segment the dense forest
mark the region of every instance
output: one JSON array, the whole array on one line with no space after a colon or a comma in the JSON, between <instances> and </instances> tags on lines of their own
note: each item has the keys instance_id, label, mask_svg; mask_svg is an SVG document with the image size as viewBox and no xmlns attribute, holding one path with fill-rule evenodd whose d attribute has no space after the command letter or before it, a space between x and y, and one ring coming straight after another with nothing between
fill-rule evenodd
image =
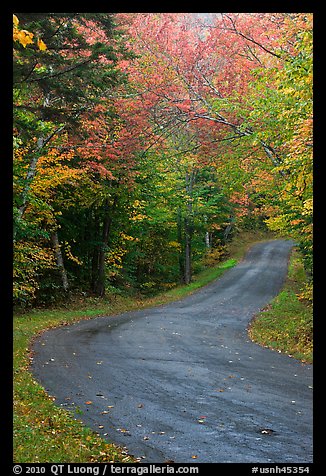
<instances>
[{"instance_id":1,"label":"dense forest","mask_svg":"<svg viewBox=\"0 0 326 476\"><path fill-rule=\"evenodd\" d=\"M312 274L312 13L227 13L223 14L161 13L16 13L13 18L13 77L14 273L14 303L21 307L50 304L74 293L103 297L105 293L152 292L172 287L181 282L187 285L201 268L215 264L224 257L227 243L241 230L269 229L296 241L304 257L306 272Z\"/></svg>"}]
</instances>

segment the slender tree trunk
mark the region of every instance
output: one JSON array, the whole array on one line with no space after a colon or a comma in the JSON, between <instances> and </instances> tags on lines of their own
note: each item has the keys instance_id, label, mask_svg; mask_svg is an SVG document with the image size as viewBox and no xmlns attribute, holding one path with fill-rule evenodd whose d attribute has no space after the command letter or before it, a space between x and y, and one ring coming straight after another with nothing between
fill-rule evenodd
<instances>
[{"instance_id":1,"label":"slender tree trunk","mask_svg":"<svg viewBox=\"0 0 326 476\"><path fill-rule=\"evenodd\" d=\"M45 146L53 137L64 129L65 125L58 128L53 132L46 137L40 137L37 142L37 146L33 156L30 163L25 182L25 186L22 193L21 197L22 203L18 210L18 215L19 219L21 219L27 207L28 202L27 200L29 189L30 191L31 184L36 174L36 168L39 157L39 153Z\"/></svg>"},{"instance_id":2,"label":"slender tree trunk","mask_svg":"<svg viewBox=\"0 0 326 476\"><path fill-rule=\"evenodd\" d=\"M182 234L182 216L181 207L178 207L177 220L177 230L178 242L180 246L179 257L179 270L180 282L184 285L185 271L184 250L184 246Z\"/></svg>"},{"instance_id":3,"label":"slender tree trunk","mask_svg":"<svg viewBox=\"0 0 326 476\"><path fill-rule=\"evenodd\" d=\"M92 291L94 292L98 274L98 267L99 249L99 245L94 243L94 247L91 251L91 260L90 279L90 283ZM94 220L95 221L91 220L93 233L92 236L92 242L96 242L98 235L99 237L100 231L99 218L96 212L94 214Z\"/></svg>"},{"instance_id":4,"label":"slender tree trunk","mask_svg":"<svg viewBox=\"0 0 326 476\"><path fill-rule=\"evenodd\" d=\"M205 242L206 248L207 250L211 248L211 241L210 234L207 230L205 233Z\"/></svg>"},{"instance_id":5,"label":"slender tree trunk","mask_svg":"<svg viewBox=\"0 0 326 476\"><path fill-rule=\"evenodd\" d=\"M63 125L58 128L52 133L48 136L39 138L37 142L37 146L33 156L31 160L25 181L25 185L21 195L21 204L18 210L18 222L22 219L27 207L28 203L28 194L33 180L36 174L37 163L39 158L39 154L43 148L55 135L59 133L64 129L66 125ZM14 226L13 235L13 240L15 241L17 230Z\"/></svg>"},{"instance_id":6,"label":"slender tree trunk","mask_svg":"<svg viewBox=\"0 0 326 476\"><path fill-rule=\"evenodd\" d=\"M55 233L52 233L51 238L54 250L57 266L59 270L61 276L63 288L66 293L69 289L69 285L67 275L65 268L62 254L57 232L53 232Z\"/></svg>"},{"instance_id":7,"label":"slender tree trunk","mask_svg":"<svg viewBox=\"0 0 326 476\"><path fill-rule=\"evenodd\" d=\"M205 234L205 245L207 250L209 250L211 247L211 233L208 231L206 231ZM205 227L206 226L207 228L207 216L204 216Z\"/></svg>"},{"instance_id":8,"label":"slender tree trunk","mask_svg":"<svg viewBox=\"0 0 326 476\"><path fill-rule=\"evenodd\" d=\"M193 225L193 188L195 180L197 173L196 169L192 169L192 171L186 173L185 181L186 185L187 201L187 214L184 221L185 225L185 261L184 280L185 284L189 284L192 279L192 249Z\"/></svg>"},{"instance_id":9,"label":"slender tree trunk","mask_svg":"<svg viewBox=\"0 0 326 476\"><path fill-rule=\"evenodd\" d=\"M97 277L94 291L99 297L103 297L105 294L105 259L106 251L108 243L110 228L112 221L112 219L109 213L109 209L108 200L106 200L104 207L104 214L102 234L102 243L99 250L98 255L98 264Z\"/></svg>"},{"instance_id":10,"label":"slender tree trunk","mask_svg":"<svg viewBox=\"0 0 326 476\"><path fill-rule=\"evenodd\" d=\"M224 231L223 236L223 240L225 245L226 244L228 240L228 238L230 234L234 224L234 220L232 216L230 222Z\"/></svg>"},{"instance_id":11,"label":"slender tree trunk","mask_svg":"<svg viewBox=\"0 0 326 476\"><path fill-rule=\"evenodd\" d=\"M185 219L185 261L184 280L185 284L190 284L192 277L192 226L188 217L186 218Z\"/></svg>"}]
</instances>

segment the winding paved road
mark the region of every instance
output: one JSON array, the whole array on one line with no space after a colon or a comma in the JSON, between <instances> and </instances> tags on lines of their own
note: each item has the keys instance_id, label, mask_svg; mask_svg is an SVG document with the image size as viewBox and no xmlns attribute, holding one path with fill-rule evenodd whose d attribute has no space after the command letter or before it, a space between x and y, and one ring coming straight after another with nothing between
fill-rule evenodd
<instances>
[{"instance_id":1,"label":"winding paved road","mask_svg":"<svg viewBox=\"0 0 326 476\"><path fill-rule=\"evenodd\" d=\"M33 370L35 376L50 394L56 396L56 404L83 411L77 417L110 440L127 447L129 452L145 462L160 463L169 460L179 463L196 462L249 462L298 463L312 461L312 367L285 355L258 346L248 339L246 328L252 317L278 293L286 276L288 257L292 243L286 240L276 240L257 244L251 248L243 261L221 278L181 301L158 307L113 317L102 317L47 331L35 342Z\"/></svg>"}]
</instances>

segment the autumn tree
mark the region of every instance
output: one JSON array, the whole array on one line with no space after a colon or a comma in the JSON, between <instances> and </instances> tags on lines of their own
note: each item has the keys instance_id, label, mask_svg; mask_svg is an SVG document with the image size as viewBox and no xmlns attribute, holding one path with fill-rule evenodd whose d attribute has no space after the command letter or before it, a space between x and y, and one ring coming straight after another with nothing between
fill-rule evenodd
<instances>
[{"instance_id":1,"label":"autumn tree","mask_svg":"<svg viewBox=\"0 0 326 476\"><path fill-rule=\"evenodd\" d=\"M228 167L233 177L247 177L247 187L238 187L234 200L247 205L248 212L251 216L256 203L264 219L274 214L279 218L266 221L273 229L284 230L306 242L303 246L311 255L311 125L312 35L311 14L222 14L200 22L189 14L181 15L140 14L134 18L131 30L133 42L142 53L139 67L144 76L145 90L156 95L153 118L160 126L165 137L175 137L188 131L192 124L196 123L201 131L200 143L194 146L197 152L205 149L208 161L214 147L221 151L222 167ZM280 209L284 205L284 217L281 226ZM230 145L233 157L227 155ZM301 197L304 189L306 199ZM281 202L274 199L282 196ZM292 149L292 159L288 154Z\"/></svg>"},{"instance_id":2,"label":"autumn tree","mask_svg":"<svg viewBox=\"0 0 326 476\"><path fill-rule=\"evenodd\" d=\"M312 87L313 71L312 42L312 16L308 14L293 14L286 18L286 33L283 43L291 43L291 53L285 57L284 66L281 70L273 70L273 89L266 88L267 81L266 74L259 71L257 80L254 84L254 88L259 91L256 107L256 117L268 124L269 133L283 158L282 165L275 168L276 172L281 169L283 173L283 179L280 183L280 192L276 201L275 213L269 218L268 223L271 229L289 234L298 242L305 257L306 269L311 273L312 265L312 223L313 201L313 126L313 106ZM269 105L267 112L267 101Z\"/></svg>"},{"instance_id":3,"label":"autumn tree","mask_svg":"<svg viewBox=\"0 0 326 476\"><path fill-rule=\"evenodd\" d=\"M50 148L56 148L58 158L70 147L69 140L71 135L76 129L84 113L94 114L94 107L102 103L106 95L126 79L118 67L118 61L127 56L125 47L119 40L119 34L115 29L112 14L18 13L15 21L29 39L31 34L39 39L36 46L19 35L14 47L14 142L16 153L20 160L15 169L15 229L14 234L16 241L21 237L36 208L42 203L42 209L52 207L42 198L37 198L33 191L35 180L37 188L38 175L42 168L40 159L49 155ZM48 232L52 235L58 266L64 270L60 253L59 241L57 235L58 227L52 222L52 230L45 229L44 234ZM64 288L68 286L63 275ZM19 34L14 30L14 40ZM50 189L56 188L53 182ZM60 174L64 169L56 171Z\"/></svg>"},{"instance_id":4,"label":"autumn tree","mask_svg":"<svg viewBox=\"0 0 326 476\"><path fill-rule=\"evenodd\" d=\"M53 268L59 269L63 288L69 283L102 297L108 287L151 291L180 282L190 283L195 270L223 255L225 244L239 228L269 227L291 236L300 242L309 264L312 248L311 108L312 28L310 14L259 13L206 15L146 13L124 14L17 14L15 50L15 204L16 244L20 287L28 270L28 279L38 283L43 272L53 276ZM29 256L29 265L23 262L22 256ZM21 252L28 244L30 252Z\"/></svg>"}]
</instances>

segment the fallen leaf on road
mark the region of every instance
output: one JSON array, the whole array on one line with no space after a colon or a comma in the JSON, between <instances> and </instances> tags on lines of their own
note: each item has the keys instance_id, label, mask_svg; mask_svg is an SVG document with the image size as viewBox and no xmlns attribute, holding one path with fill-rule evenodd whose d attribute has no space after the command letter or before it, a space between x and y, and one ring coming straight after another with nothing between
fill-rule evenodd
<instances>
[{"instance_id":1,"label":"fallen leaf on road","mask_svg":"<svg viewBox=\"0 0 326 476\"><path fill-rule=\"evenodd\" d=\"M274 430L273 430L269 428L262 428L261 430L260 428L260 433L263 434L265 434L270 435L274 433Z\"/></svg>"}]
</instances>

